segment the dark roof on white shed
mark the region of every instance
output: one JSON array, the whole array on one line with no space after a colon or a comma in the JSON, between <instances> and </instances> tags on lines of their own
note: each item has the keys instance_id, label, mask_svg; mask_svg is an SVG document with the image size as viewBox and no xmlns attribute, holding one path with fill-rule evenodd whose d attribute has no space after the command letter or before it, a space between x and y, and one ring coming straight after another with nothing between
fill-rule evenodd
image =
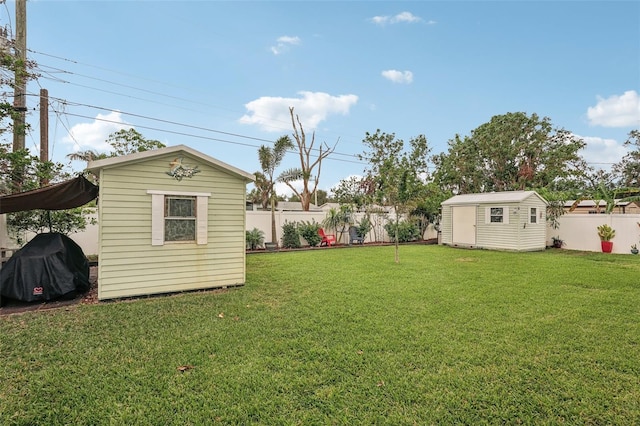
<instances>
[{"instance_id":1,"label":"dark roof on white shed","mask_svg":"<svg viewBox=\"0 0 640 426\"><path fill-rule=\"evenodd\" d=\"M532 196L536 197L546 204L548 204L546 200L540 196L536 191L504 191L502 192L480 193L465 194L457 195L448 199L440 204L445 205L480 204L491 203L514 203L521 202Z\"/></svg>"}]
</instances>

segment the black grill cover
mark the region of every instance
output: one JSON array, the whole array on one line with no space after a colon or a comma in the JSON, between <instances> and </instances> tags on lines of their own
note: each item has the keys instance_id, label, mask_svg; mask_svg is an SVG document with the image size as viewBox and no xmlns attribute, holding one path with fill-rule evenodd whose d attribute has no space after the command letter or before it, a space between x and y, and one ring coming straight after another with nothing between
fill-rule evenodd
<instances>
[{"instance_id":1,"label":"black grill cover","mask_svg":"<svg viewBox=\"0 0 640 426\"><path fill-rule=\"evenodd\" d=\"M89 289L89 264L81 248L67 236L57 233L46 233L38 235L12 256L5 264L0 271L0 288L2 297L26 302L47 301L70 298Z\"/></svg>"}]
</instances>

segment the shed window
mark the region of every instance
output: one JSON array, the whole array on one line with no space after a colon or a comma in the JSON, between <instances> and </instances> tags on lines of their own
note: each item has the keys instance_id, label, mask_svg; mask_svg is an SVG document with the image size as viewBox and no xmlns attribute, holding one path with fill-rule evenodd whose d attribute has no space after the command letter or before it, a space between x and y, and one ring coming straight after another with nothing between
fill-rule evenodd
<instances>
[{"instance_id":1,"label":"shed window","mask_svg":"<svg viewBox=\"0 0 640 426\"><path fill-rule=\"evenodd\" d=\"M165 236L165 241L196 241L196 197L165 196L164 220Z\"/></svg>"},{"instance_id":2,"label":"shed window","mask_svg":"<svg viewBox=\"0 0 640 426\"><path fill-rule=\"evenodd\" d=\"M535 224L533 223L537 223L537 208L533 207L531 207L530 210L530 223Z\"/></svg>"},{"instance_id":3,"label":"shed window","mask_svg":"<svg viewBox=\"0 0 640 426\"><path fill-rule=\"evenodd\" d=\"M504 208L502 207L494 207L490 208L490 222L493 223L503 223L504 221Z\"/></svg>"},{"instance_id":4,"label":"shed window","mask_svg":"<svg viewBox=\"0 0 640 426\"><path fill-rule=\"evenodd\" d=\"M485 209L485 224L509 224L509 208L506 206L491 207L487 206Z\"/></svg>"},{"instance_id":5,"label":"shed window","mask_svg":"<svg viewBox=\"0 0 640 426\"><path fill-rule=\"evenodd\" d=\"M151 239L151 245L163 245L167 242L172 243L178 242L202 244L207 244L207 237L208 229L207 222L209 193L183 192L172 192L152 190L146 192L152 196L151 205L152 232Z\"/></svg>"}]
</instances>

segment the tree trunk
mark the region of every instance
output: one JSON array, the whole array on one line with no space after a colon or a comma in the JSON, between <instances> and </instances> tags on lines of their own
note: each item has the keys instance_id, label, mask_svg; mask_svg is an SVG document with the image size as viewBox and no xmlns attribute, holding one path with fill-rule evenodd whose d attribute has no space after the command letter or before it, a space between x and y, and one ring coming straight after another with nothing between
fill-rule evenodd
<instances>
[{"instance_id":1,"label":"tree trunk","mask_svg":"<svg viewBox=\"0 0 640 426\"><path fill-rule=\"evenodd\" d=\"M272 230L271 228L272 233L272 237L271 242L275 243L277 246L277 237L275 219L275 203L272 197L271 202L271 220Z\"/></svg>"}]
</instances>

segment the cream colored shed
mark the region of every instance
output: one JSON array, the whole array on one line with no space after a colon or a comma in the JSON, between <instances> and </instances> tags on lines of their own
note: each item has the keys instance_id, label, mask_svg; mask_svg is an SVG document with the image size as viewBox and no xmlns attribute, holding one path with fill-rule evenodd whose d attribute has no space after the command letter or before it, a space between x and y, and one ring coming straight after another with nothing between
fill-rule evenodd
<instances>
[{"instance_id":1,"label":"cream colored shed","mask_svg":"<svg viewBox=\"0 0 640 426\"><path fill-rule=\"evenodd\" d=\"M506 191L504 192L468 194L458 195L447 200L442 203L441 231L441 244L465 247L503 250L524 251L544 250L546 246L546 208L548 203L538 194L534 191Z\"/></svg>"},{"instance_id":2,"label":"cream colored shed","mask_svg":"<svg viewBox=\"0 0 640 426\"><path fill-rule=\"evenodd\" d=\"M99 227L98 299L106 299L239 285L245 283L245 210L246 184L254 180L254 176L183 145L169 147L90 162L87 168L99 177L98 221Z\"/></svg>"}]
</instances>

